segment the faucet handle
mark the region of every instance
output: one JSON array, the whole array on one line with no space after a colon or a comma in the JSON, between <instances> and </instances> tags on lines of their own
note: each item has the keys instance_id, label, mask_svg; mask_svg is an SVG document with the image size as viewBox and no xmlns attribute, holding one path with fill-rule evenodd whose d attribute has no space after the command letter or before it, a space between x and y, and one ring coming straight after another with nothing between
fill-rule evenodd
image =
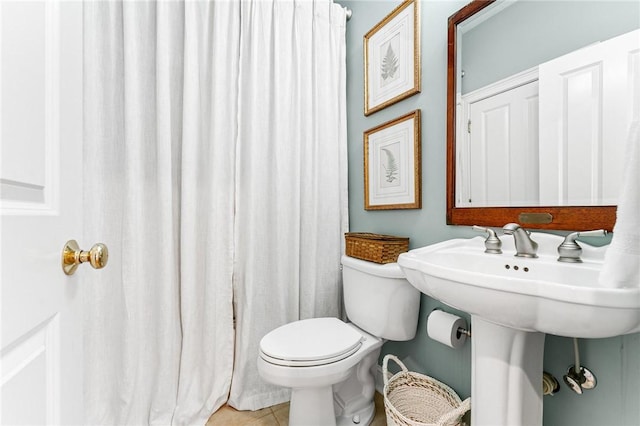
<instances>
[{"instance_id":1,"label":"faucet handle","mask_svg":"<svg viewBox=\"0 0 640 426\"><path fill-rule=\"evenodd\" d=\"M472 228L474 231L487 233L487 237L485 241L485 253L496 254L501 254L502 252L501 248L502 244L501 240L497 237L496 233L493 229L474 225Z\"/></svg>"},{"instance_id":2,"label":"faucet handle","mask_svg":"<svg viewBox=\"0 0 640 426\"><path fill-rule=\"evenodd\" d=\"M563 241L558 247L558 254L559 256L557 260L560 262L575 263L581 263L582 261L580 258L582 251L582 249L576 241L577 237L602 237L607 235L607 231L602 229L598 230L575 232L568 234Z\"/></svg>"},{"instance_id":3,"label":"faucet handle","mask_svg":"<svg viewBox=\"0 0 640 426\"><path fill-rule=\"evenodd\" d=\"M586 231L577 232L577 237L603 237L607 235L607 231L603 229Z\"/></svg>"}]
</instances>

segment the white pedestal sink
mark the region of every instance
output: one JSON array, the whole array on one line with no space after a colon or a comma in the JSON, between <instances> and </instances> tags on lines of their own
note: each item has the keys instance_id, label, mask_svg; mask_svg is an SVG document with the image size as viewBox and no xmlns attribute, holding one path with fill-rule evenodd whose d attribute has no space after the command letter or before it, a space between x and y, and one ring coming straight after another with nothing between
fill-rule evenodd
<instances>
[{"instance_id":1,"label":"white pedestal sink","mask_svg":"<svg viewBox=\"0 0 640 426\"><path fill-rule=\"evenodd\" d=\"M514 258L515 250L513 237L502 236L503 254L484 254L484 238L456 239L417 249L400 255L398 262L410 282L423 293L457 309L471 313L472 320L472 426L497 426L542 425L542 370L545 333L569 337L598 338L616 336L640 331L640 288L602 288L597 281L607 247L593 247L583 243L582 263L562 263L557 261L557 246L562 243L563 237L549 234L533 233L530 237L539 244L538 258Z\"/></svg>"}]
</instances>

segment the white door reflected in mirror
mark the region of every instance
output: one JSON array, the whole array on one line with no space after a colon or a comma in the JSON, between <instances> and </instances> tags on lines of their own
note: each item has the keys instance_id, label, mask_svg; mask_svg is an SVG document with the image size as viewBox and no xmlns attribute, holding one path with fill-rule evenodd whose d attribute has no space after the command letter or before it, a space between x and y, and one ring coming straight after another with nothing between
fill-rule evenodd
<instances>
[{"instance_id":1,"label":"white door reflected in mirror","mask_svg":"<svg viewBox=\"0 0 640 426\"><path fill-rule=\"evenodd\" d=\"M458 105L459 111L457 166L456 207L525 206L616 205L626 136L634 112L640 111L640 29L564 55L526 71L461 96Z\"/></svg>"}]
</instances>

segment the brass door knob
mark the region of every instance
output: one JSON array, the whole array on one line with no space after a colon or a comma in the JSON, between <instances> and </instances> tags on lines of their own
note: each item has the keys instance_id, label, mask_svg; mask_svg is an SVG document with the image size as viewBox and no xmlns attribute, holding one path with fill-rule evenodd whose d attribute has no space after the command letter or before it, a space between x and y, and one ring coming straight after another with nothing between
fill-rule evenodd
<instances>
[{"instance_id":1,"label":"brass door knob","mask_svg":"<svg viewBox=\"0 0 640 426\"><path fill-rule=\"evenodd\" d=\"M75 240L70 240L63 246L62 257L62 266L63 270L66 275L72 275L81 263L89 262L94 269L101 269L107 264L108 258L108 251L107 246L101 243L96 244L88 251L81 251L78 244Z\"/></svg>"}]
</instances>

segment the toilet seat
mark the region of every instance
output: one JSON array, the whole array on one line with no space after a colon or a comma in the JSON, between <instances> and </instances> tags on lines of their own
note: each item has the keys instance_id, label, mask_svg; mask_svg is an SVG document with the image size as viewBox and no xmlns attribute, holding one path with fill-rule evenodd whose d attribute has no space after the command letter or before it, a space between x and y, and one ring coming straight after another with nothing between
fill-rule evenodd
<instances>
[{"instance_id":1,"label":"toilet seat","mask_svg":"<svg viewBox=\"0 0 640 426\"><path fill-rule=\"evenodd\" d=\"M300 367L316 366L333 363L346 358L358 351L364 339L363 335L337 318L315 318L290 323L276 329L264 336L260 343L260 355L262 359L269 363L283 366Z\"/></svg>"}]
</instances>

